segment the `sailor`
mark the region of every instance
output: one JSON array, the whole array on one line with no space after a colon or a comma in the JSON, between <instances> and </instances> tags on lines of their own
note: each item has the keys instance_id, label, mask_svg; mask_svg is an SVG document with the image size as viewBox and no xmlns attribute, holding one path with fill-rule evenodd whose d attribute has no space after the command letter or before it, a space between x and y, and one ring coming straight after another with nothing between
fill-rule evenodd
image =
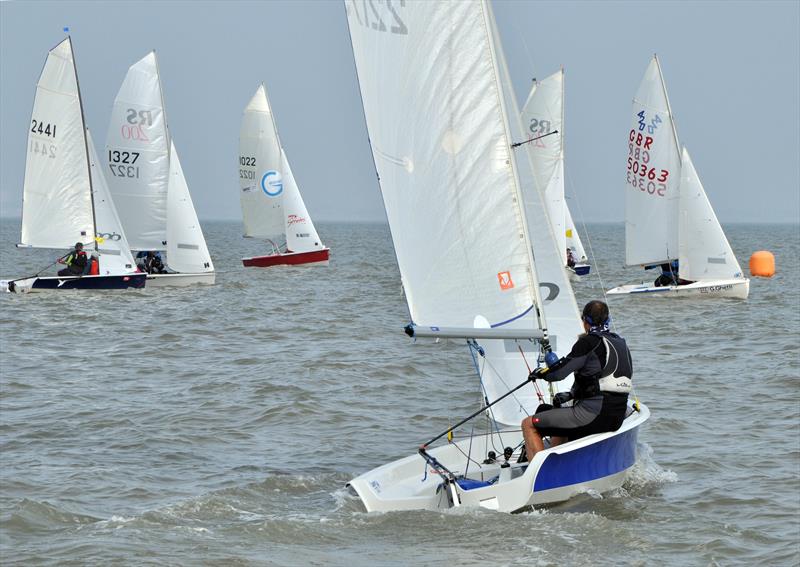
<instances>
[{"instance_id":1,"label":"sailor","mask_svg":"<svg viewBox=\"0 0 800 567\"><path fill-rule=\"evenodd\" d=\"M74 247L75 248L63 258L58 260L58 262L66 265L66 268L58 271L58 276L74 276L83 275L87 271L89 266L86 254L83 250L83 245L81 242L77 242Z\"/></svg>"},{"instance_id":2,"label":"sailor","mask_svg":"<svg viewBox=\"0 0 800 567\"><path fill-rule=\"evenodd\" d=\"M144 263L144 271L150 274L159 274L167 272L158 252L148 251L145 258Z\"/></svg>"},{"instance_id":3,"label":"sailor","mask_svg":"<svg viewBox=\"0 0 800 567\"><path fill-rule=\"evenodd\" d=\"M679 265L678 260L671 260L673 261L657 265L646 266L645 269L651 269L656 267L660 267L661 273L659 277L655 279L654 286L657 287L663 287L679 285L678 271Z\"/></svg>"},{"instance_id":4,"label":"sailor","mask_svg":"<svg viewBox=\"0 0 800 567\"><path fill-rule=\"evenodd\" d=\"M529 380L543 379L550 382L557 382L574 372L574 383L571 391L556 394L553 399L553 406L542 404L535 415L525 418L521 425L528 459L545 448L541 437L550 435L552 447L590 434L618 430L628 413L628 395L632 388L633 373L631 356L624 339L609 330L610 320L608 306L602 301L591 301L583 308L582 317L585 334L580 336L569 354L550 367L536 369L529 375ZM572 399L572 406L563 406Z\"/></svg>"},{"instance_id":5,"label":"sailor","mask_svg":"<svg viewBox=\"0 0 800 567\"><path fill-rule=\"evenodd\" d=\"M573 251L570 247L567 247L566 251L567 265L570 268L574 268L577 262L576 259L575 255Z\"/></svg>"}]
</instances>

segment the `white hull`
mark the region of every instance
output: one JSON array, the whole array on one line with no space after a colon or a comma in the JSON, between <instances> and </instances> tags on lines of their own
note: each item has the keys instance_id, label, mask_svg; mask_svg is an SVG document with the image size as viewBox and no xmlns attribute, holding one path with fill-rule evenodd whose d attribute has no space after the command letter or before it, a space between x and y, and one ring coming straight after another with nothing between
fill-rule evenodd
<instances>
[{"instance_id":1,"label":"white hull","mask_svg":"<svg viewBox=\"0 0 800 567\"><path fill-rule=\"evenodd\" d=\"M728 280L718 280L700 281L685 285L656 287L651 284L636 284L619 286L608 291L606 295L623 295L644 294L674 297L674 296L689 297L720 297L746 299L749 294L749 279L730 279Z\"/></svg>"},{"instance_id":2,"label":"white hull","mask_svg":"<svg viewBox=\"0 0 800 567\"><path fill-rule=\"evenodd\" d=\"M537 453L531 463L516 463L519 449L510 460L511 467L501 470L500 461L491 465L481 464L490 449L500 454L505 446L514 447L523 441L520 430L511 430L468 438L432 449L427 452L457 476L464 475L465 454L472 452L466 478L474 482L475 487L469 488L454 484L445 489L442 479L418 454L384 465L351 480L348 484L359 496L368 511L389 511L423 509L436 510L459 506L480 507L505 512L514 512L533 506L563 501L588 490L604 492L621 487L636 458L636 442L639 426L649 418L649 410L642 404L640 410L628 417L618 431L593 435Z\"/></svg>"},{"instance_id":3,"label":"white hull","mask_svg":"<svg viewBox=\"0 0 800 567\"><path fill-rule=\"evenodd\" d=\"M194 285L214 285L215 281L215 272L207 272L203 273L181 273L147 274L146 286L149 288L156 287L184 287Z\"/></svg>"}]
</instances>

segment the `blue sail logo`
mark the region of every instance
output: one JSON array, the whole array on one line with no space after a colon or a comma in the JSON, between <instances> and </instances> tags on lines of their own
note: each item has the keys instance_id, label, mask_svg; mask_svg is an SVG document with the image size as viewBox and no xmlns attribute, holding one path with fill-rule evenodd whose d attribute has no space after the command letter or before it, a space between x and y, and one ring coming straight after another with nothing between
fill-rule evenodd
<instances>
[{"instance_id":1,"label":"blue sail logo","mask_svg":"<svg viewBox=\"0 0 800 567\"><path fill-rule=\"evenodd\" d=\"M283 189L283 184L281 174L277 171L273 170L269 170L262 176L261 185L262 189L265 194L270 197L276 197L282 193Z\"/></svg>"}]
</instances>

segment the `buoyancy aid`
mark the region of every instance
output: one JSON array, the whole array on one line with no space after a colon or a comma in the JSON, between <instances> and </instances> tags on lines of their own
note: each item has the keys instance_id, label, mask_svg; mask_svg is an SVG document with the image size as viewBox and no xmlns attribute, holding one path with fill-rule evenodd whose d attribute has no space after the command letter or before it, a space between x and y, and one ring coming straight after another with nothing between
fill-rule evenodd
<instances>
[{"instance_id":1,"label":"buoyancy aid","mask_svg":"<svg viewBox=\"0 0 800 567\"><path fill-rule=\"evenodd\" d=\"M574 399L582 399L596 396L602 394L629 394L632 388L632 379L633 373L632 360L624 338L610 332L592 331L588 334L597 337L598 341L592 352L599 360L598 352L600 345L604 345L605 355L605 362L598 360L597 368L602 365L601 371L585 374L580 370L574 373L575 381L573 392Z\"/></svg>"}]
</instances>

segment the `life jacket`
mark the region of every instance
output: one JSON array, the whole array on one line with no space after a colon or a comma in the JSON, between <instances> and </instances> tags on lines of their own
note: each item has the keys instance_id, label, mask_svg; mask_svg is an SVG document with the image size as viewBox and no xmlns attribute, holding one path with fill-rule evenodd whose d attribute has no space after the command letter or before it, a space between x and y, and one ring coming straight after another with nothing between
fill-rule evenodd
<instances>
[{"instance_id":1,"label":"life jacket","mask_svg":"<svg viewBox=\"0 0 800 567\"><path fill-rule=\"evenodd\" d=\"M613 333L609 332L590 331L589 335L594 335L600 340L594 348L594 352L602 343L606 351L606 360L600 372L589 375L582 374L580 370L575 372L575 386L573 394L576 399L582 399L596 396L600 394L629 394L632 388L632 380L633 372L631 356L624 339Z\"/></svg>"}]
</instances>

